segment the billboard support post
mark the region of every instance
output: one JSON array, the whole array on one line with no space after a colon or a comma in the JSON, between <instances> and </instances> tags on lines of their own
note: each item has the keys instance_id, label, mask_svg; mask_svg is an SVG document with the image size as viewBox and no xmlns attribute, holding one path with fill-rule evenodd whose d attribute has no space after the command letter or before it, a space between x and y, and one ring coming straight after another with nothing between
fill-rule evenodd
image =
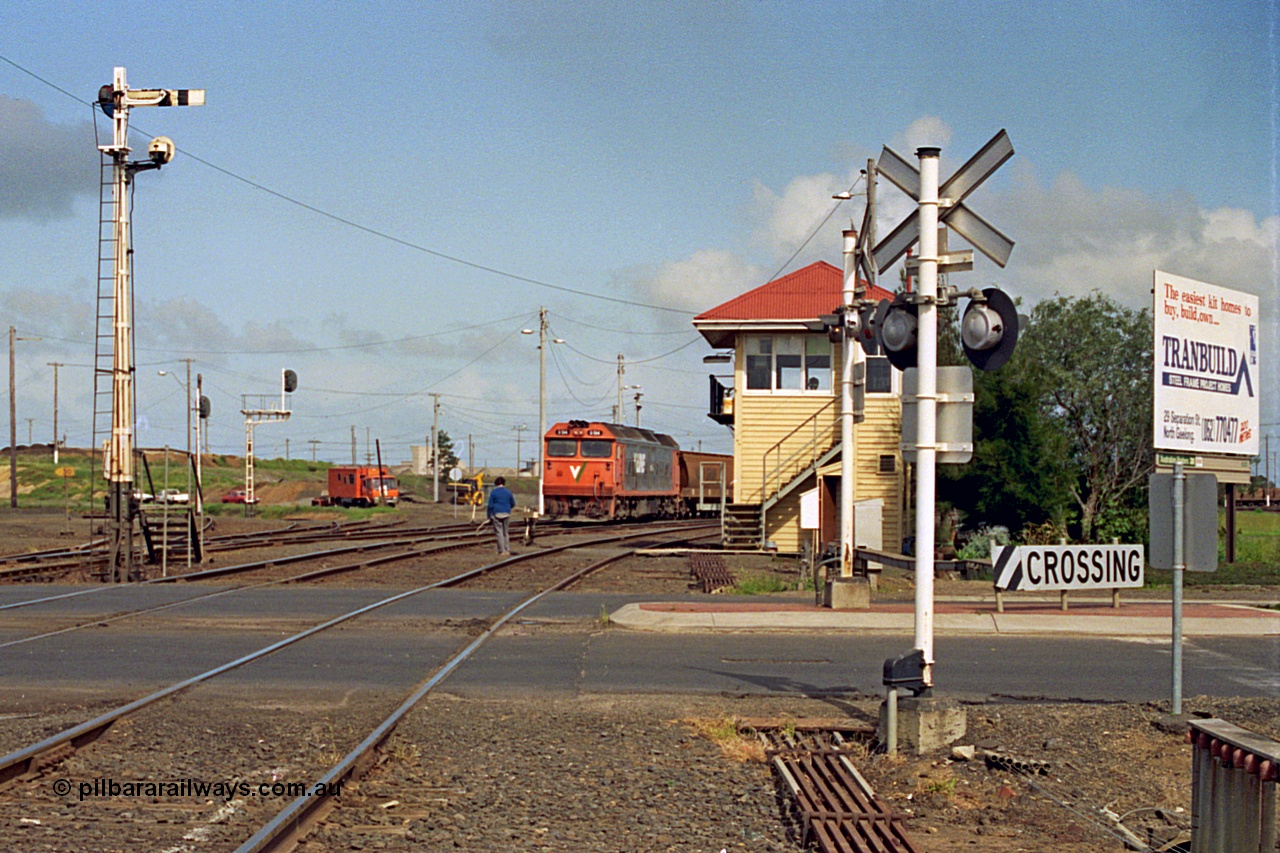
<instances>
[{"instance_id":1,"label":"billboard support post","mask_svg":"<svg viewBox=\"0 0 1280 853\"><path fill-rule=\"evenodd\" d=\"M1172 643L1171 715L1178 716L1182 714L1182 629L1183 583L1185 571L1184 539L1184 508L1186 477L1183 465L1177 462L1174 466L1172 496L1173 518L1173 568Z\"/></svg>"}]
</instances>

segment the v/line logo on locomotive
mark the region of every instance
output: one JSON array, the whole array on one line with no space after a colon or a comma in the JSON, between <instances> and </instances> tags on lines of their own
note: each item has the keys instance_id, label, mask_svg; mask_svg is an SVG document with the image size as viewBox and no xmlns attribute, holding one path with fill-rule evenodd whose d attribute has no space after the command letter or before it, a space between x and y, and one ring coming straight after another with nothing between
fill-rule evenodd
<instances>
[{"instance_id":1,"label":"v/line logo on locomotive","mask_svg":"<svg viewBox=\"0 0 1280 853\"><path fill-rule=\"evenodd\" d=\"M543 474L543 494L547 514L553 518L578 518L600 520L648 517L685 517L720 509L733 481L733 456L682 450L672 436L637 427L593 421L573 420L553 425L544 437L545 467Z\"/></svg>"}]
</instances>

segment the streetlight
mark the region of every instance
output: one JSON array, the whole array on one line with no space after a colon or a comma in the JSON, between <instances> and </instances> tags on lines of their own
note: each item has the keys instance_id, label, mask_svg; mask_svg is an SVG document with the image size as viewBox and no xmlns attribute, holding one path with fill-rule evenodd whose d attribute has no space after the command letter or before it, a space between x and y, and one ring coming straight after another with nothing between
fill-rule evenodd
<instances>
[{"instance_id":1,"label":"streetlight","mask_svg":"<svg viewBox=\"0 0 1280 853\"><path fill-rule=\"evenodd\" d=\"M174 374L166 370L158 370L156 375L163 376L169 376L174 379L183 389L186 396L186 410L187 422L186 426L187 434L187 452L189 459L191 454L191 417L193 408L192 403L190 387L189 364L188 365L188 375L186 383Z\"/></svg>"},{"instance_id":2,"label":"streetlight","mask_svg":"<svg viewBox=\"0 0 1280 853\"><path fill-rule=\"evenodd\" d=\"M639 427L640 423L640 400L642 396L642 385L623 385L619 387L619 401L621 401L623 391L634 390L637 392L634 396L636 407L636 415L637 421L636 426ZM620 405L617 412L617 422L622 423L625 418L625 414Z\"/></svg>"},{"instance_id":3,"label":"streetlight","mask_svg":"<svg viewBox=\"0 0 1280 853\"><path fill-rule=\"evenodd\" d=\"M540 370L539 397L539 429L538 440L539 444L538 463L538 516L545 515L545 503L543 486L545 469L545 436L547 431L545 410L546 396L546 335L548 327L545 307L540 307L538 328L539 342L538 346ZM520 334L531 335L535 333L533 329L522 329ZM552 338L552 343L561 344L565 343L564 339ZM517 477L519 472L519 465L517 465Z\"/></svg>"}]
</instances>

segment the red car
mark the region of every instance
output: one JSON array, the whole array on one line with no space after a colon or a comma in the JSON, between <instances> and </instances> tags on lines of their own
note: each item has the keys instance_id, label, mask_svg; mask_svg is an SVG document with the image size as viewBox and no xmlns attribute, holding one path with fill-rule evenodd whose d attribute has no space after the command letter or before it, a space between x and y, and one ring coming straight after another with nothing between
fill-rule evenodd
<instances>
[{"instance_id":1,"label":"red car","mask_svg":"<svg viewBox=\"0 0 1280 853\"><path fill-rule=\"evenodd\" d=\"M231 490L222 496L221 503L237 503L242 504L246 503L246 497L244 489L237 488Z\"/></svg>"}]
</instances>

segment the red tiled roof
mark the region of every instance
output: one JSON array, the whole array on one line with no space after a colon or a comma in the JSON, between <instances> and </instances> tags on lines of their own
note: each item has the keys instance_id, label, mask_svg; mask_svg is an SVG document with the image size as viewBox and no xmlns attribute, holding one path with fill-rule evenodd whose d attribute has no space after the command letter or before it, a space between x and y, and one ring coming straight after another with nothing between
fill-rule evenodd
<instances>
[{"instance_id":1,"label":"red tiled roof","mask_svg":"<svg viewBox=\"0 0 1280 853\"><path fill-rule=\"evenodd\" d=\"M760 286L696 316L692 322L709 321L800 320L814 319L823 314L829 314L842 303L843 272L825 261L818 261L794 272ZM892 292L876 286L868 286L868 299L892 299Z\"/></svg>"}]
</instances>

